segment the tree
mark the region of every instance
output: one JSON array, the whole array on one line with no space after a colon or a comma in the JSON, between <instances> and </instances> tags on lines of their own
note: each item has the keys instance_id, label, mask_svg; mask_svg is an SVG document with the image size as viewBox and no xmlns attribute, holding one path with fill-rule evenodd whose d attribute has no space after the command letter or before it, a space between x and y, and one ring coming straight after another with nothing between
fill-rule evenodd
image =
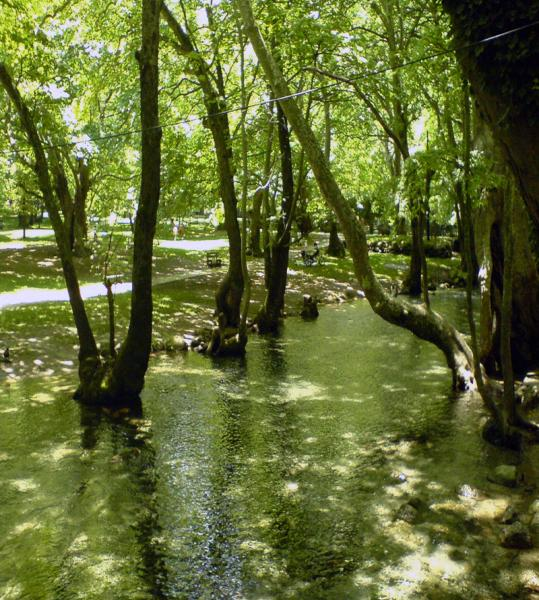
<instances>
[{"instance_id":1,"label":"tree","mask_svg":"<svg viewBox=\"0 0 539 600\"><path fill-rule=\"evenodd\" d=\"M283 109L305 152L324 198L334 210L342 228L353 261L355 274L368 300L375 312L391 323L407 328L419 337L435 344L443 351L453 375L454 386L463 387L471 386L473 359L471 352L463 337L438 314L423 306L413 305L388 296L373 273L368 257L368 250L365 232L349 204L343 196L324 155L311 129L308 125L294 100L290 99L282 102ZM237 0L247 34L257 55L276 97L290 97L290 90L266 45L256 24L249 0Z\"/></svg>"},{"instance_id":2,"label":"tree","mask_svg":"<svg viewBox=\"0 0 539 600\"><path fill-rule=\"evenodd\" d=\"M161 157L160 153L161 131L159 124L158 93L159 75L158 63L159 49L159 29L161 0L142 0L142 43L140 52L136 55L139 63L140 77L141 135L141 178L139 202L135 224L133 254L131 310L127 336L114 363L107 385L107 394L116 400L132 400L138 397L143 387L151 349L152 321L153 308L152 297L152 265L153 245L160 192L160 171Z\"/></svg>"},{"instance_id":3,"label":"tree","mask_svg":"<svg viewBox=\"0 0 539 600\"><path fill-rule=\"evenodd\" d=\"M79 282L68 233L61 209L61 194L65 193L64 182L55 188L53 182L55 167L46 152L34 117L5 64L0 63L0 82L14 106L34 156L36 176L54 231L79 341L79 388L76 396L85 402L137 402L142 389L150 351L152 318L151 281L152 250L157 208L159 200L160 141L161 133L158 124L158 57L160 0L142 0L142 47L138 55L140 74L142 140L142 162L141 185L134 240L132 309L127 337L116 360L104 363L101 359L80 291Z\"/></svg>"},{"instance_id":4,"label":"tree","mask_svg":"<svg viewBox=\"0 0 539 600\"><path fill-rule=\"evenodd\" d=\"M277 216L277 225L274 237L269 243L265 250L267 257L266 298L256 318L256 322L260 333L275 332L278 328L280 320L283 316L291 235L290 229L294 215L294 179L290 141L290 134L286 118L279 103L277 109L278 132L281 161L282 195L282 201Z\"/></svg>"},{"instance_id":5,"label":"tree","mask_svg":"<svg viewBox=\"0 0 539 600\"><path fill-rule=\"evenodd\" d=\"M473 94L479 106L482 116L489 125L508 165L513 173L537 233L539 229L539 154L535 151L539 132L539 98L537 92L537 65L539 61L539 3L517 0L509 5L502 0L473 0L465 3L453 0L443 0L444 8L450 16L459 60L466 78L470 81ZM485 43L480 42L484 39L506 33Z\"/></svg>"},{"instance_id":6,"label":"tree","mask_svg":"<svg viewBox=\"0 0 539 600\"><path fill-rule=\"evenodd\" d=\"M182 27L169 8L163 3L162 15L173 35L178 51L185 55L202 91L205 106L207 113L207 123L213 138L218 167L220 196L224 206L225 222L229 244L229 259L228 272L222 281L216 294L216 311L219 325L216 336L208 349L214 353L243 352L246 340L240 344L232 343L240 325L240 310L244 287L241 254L241 235L238 223L237 200L234 179L234 171L229 120L226 111L225 99L226 95L219 56L215 54L214 61L216 72L215 77L211 71L210 66L195 46L188 32ZM232 340L227 349L226 339Z\"/></svg>"}]
</instances>

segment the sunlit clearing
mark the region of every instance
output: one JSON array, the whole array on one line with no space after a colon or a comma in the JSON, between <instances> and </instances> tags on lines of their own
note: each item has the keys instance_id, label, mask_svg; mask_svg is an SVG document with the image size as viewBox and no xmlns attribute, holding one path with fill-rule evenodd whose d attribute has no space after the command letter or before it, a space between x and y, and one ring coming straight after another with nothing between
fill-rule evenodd
<instances>
[{"instance_id":1,"label":"sunlit clearing","mask_svg":"<svg viewBox=\"0 0 539 600\"><path fill-rule=\"evenodd\" d=\"M0 295L0 309L10 306L48 302L68 302L69 298L67 290L59 290L32 288L23 288L13 292L5 293ZM94 283L81 286L81 295L85 299L102 296L106 295L106 290L103 284L99 283ZM130 292L132 287L131 283L119 283L113 285L114 293L118 294Z\"/></svg>"},{"instance_id":2,"label":"sunlit clearing","mask_svg":"<svg viewBox=\"0 0 539 600\"><path fill-rule=\"evenodd\" d=\"M219 248L223 248L228 246L228 240L220 239L215 240L180 240L176 241L172 240L160 240L160 247L169 248L175 248L185 250L207 251Z\"/></svg>"},{"instance_id":3,"label":"sunlit clearing","mask_svg":"<svg viewBox=\"0 0 539 600\"><path fill-rule=\"evenodd\" d=\"M32 396L32 401L41 404L46 404L54 402L54 398L55 399L53 394L44 392L39 393Z\"/></svg>"}]
</instances>

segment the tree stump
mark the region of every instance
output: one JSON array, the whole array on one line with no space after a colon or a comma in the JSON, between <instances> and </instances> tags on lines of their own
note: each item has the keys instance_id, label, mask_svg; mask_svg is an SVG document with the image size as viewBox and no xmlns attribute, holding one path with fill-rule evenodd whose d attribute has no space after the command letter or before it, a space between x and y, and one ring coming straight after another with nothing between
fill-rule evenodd
<instances>
[{"instance_id":1,"label":"tree stump","mask_svg":"<svg viewBox=\"0 0 539 600\"><path fill-rule=\"evenodd\" d=\"M303 299L303 306L300 313L301 317L307 320L311 320L316 319L319 315L319 313L317 305L318 303L317 299L308 294L304 294Z\"/></svg>"}]
</instances>

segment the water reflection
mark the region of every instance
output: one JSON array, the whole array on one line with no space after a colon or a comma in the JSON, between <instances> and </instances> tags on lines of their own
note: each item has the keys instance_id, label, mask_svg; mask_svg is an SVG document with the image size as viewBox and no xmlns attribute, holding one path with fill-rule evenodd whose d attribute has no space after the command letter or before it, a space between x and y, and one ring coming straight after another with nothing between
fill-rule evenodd
<instances>
[{"instance_id":1,"label":"water reflection","mask_svg":"<svg viewBox=\"0 0 539 600\"><path fill-rule=\"evenodd\" d=\"M495 489L487 489L486 472L501 458L476 435L480 406L472 396L456 398L449 393L450 377L439 351L384 323L360 303L325 310L316 324L290 320L281 336L250 339L247 359L213 360L194 355L158 358L152 365L144 395L144 412L112 414L83 408L70 401L67 392L44 393L36 384L13 385L3 404L0 425L0 496L5 518L0 524L0 596L4 598L98 599L105 598L235 599L240 598L459 598L490 597L512 597L494 574L512 572L511 557L498 546L487 511L503 510L503 500ZM417 521L411 524L396 518L400 506L411 499L420 506ZM483 498L472 500L460 498L457 491L463 483L486 491Z\"/></svg>"},{"instance_id":2,"label":"water reflection","mask_svg":"<svg viewBox=\"0 0 539 600\"><path fill-rule=\"evenodd\" d=\"M211 581L206 590L212 597L233 598L238 597L242 588L242 558L240 550L241 539L238 529L235 492L245 456L245 451L249 446L249 419L247 368L245 356L229 360L213 359L213 368L219 373L216 388L216 402L220 415L219 440L208 468L209 485L204 498L207 532L204 560L204 575Z\"/></svg>"}]
</instances>

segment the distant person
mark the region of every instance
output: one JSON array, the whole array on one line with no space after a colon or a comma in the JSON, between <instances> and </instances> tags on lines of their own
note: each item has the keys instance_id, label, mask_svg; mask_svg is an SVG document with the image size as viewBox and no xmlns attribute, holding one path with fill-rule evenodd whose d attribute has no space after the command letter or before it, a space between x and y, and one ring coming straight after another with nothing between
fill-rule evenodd
<instances>
[{"instance_id":1,"label":"distant person","mask_svg":"<svg viewBox=\"0 0 539 600\"><path fill-rule=\"evenodd\" d=\"M178 235L178 230L179 232L178 224L175 222L173 222L173 238L176 242Z\"/></svg>"},{"instance_id":2,"label":"distant person","mask_svg":"<svg viewBox=\"0 0 539 600\"><path fill-rule=\"evenodd\" d=\"M186 228L185 224L182 221L179 225L179 233L180 239L184 237L185 236Z\"/></svg>"}]
</instances>

